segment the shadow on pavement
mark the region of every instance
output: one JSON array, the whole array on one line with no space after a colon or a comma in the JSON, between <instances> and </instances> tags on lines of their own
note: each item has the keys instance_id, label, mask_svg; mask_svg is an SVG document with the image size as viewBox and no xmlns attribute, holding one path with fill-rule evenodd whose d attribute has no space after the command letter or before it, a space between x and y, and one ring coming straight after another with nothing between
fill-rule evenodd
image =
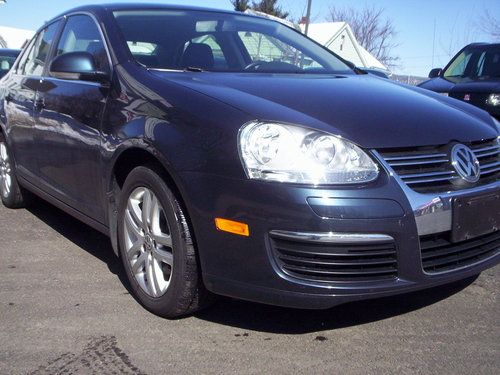
<instances>
[{"instance_id":1,"label":"shadow on pavement","mask_svg":"<svg viewBox=\"0 0 500 375\"><path fill-rule=\"evenodd\" d=\"M443 300L459 292L474 282L478 276L435 288L401 295L349 303L326 310L303 310L271 306L226 298L222 298L215 306L195 314L198 318L216 323L232 326L241 329L272 333L291 334L302 334L349 327L377 321L411 312Z\"/></svg>"},{"instance_id":2,"label":"shadow on pavement","mask_svg":"<svg viewBox=\"0 0 500 375\"><path fill-rule=\"evenodd\" d=\"M120 259L116 257L113 251L110 240L107 236L92 228L46 202L35 197L35 201L27 210L46 224L79 247L106 264L111 272L119 277L120 280L130 292L126 276L124 273Z\"/></svg>"},{"instance_id":3,"label":"shadow on pavement","mask_svg":"<svg viewBox=\"0 0 500 375\"><path fill-rule=\"evenodd\" d=\"M296 334L309 333L348 327L372 322L411 312L443 300L459 292L474 282L478 276L443 286L402 295L344 304L328 310L304 310L276 307L221 297L215 305L194 315L196 318L241 329L273 333ZM118 276L120 280L130 293L130 289L120 261L113 253L109 238L47 203L37 199L29 211L56 231L90 254L107 264L110 271Z\"/></svg>"}]
</instances>

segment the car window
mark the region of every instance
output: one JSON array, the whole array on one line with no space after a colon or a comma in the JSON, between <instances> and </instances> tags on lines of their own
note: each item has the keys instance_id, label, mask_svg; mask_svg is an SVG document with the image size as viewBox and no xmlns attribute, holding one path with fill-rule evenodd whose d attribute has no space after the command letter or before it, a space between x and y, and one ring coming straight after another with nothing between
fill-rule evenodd
<instances>
[{"instance_id":1,"label":"car window","mask_svg":"<svg viewBox=\"0 0 500 375\"><path fill-rule=\"evenodd\" d=\"M42 75L47 58L50 52L51 46L59 26L59 21L57 21L43 29L37 36L33 44L31 51L27 54L27 58L23 70L23 75L38 76Z\"/></svg>"},{"instance_id":2,"label":"car window","mask_svg":"<svg viewBox=\"0 0 500 375\"><path fill-rule=\"evenodd\" d=\"M18 74L22 74L24 69L24 66L28 57L31 53L34 43L38 36L34 36L25 47L21 53L22 53L18 63L16 67L15 67L17 75Z\"/></svg>"},{"instance_id":3,"label":"car window","mask_svg":"<svg viewBox=\"0 0 500 375\"><path fill-rule=\"evenodd\" d=\"M192 68L206 71L229 72L316 73L354 74L351 69L333 53L323 48L296 31L280 23L262 18L237 14L197 11L157 10L138 9L112 12L126 44L134 59L149 68L184 70ZM137 52L139 43L156 45L154 52L149 55Z\"/></svg>"},{"instance_id":4,"label":"car window","mask_svg":"<svg viewBox=\"0 0 500 375\"><path fill-rule=\"evenodd\" d=\"M228 68L228 63L225 56L221 46L214 35L210 34L205 34L207 35L202 35L192 39L189 43L186 43L184 53L191 43L199 44L203 44L208 46L211 50L213 54L214 58L214 70L224 70Z\"/></svg>"},{"instance_id":5,"label":"car window","mask_svg":"<svg viewBox=\"0 0 500 375\"><path fill-rule=\"evenodd\" d=\"M13 65L16 59L16 57L14 56L10 56L2 55L4 56L0 56L0 70L3 71L8 71Z\"/></svg>"},{"instance_id":6,"label":"car window","mask_svg":"<svg viewBox=\"0 0 500 375\"><path fill-rule=\"evenodd\" d=\"M75 52L90 52L94 57L97 69L101 71L109 71L108 57L102 37L96 24L90 16L84 15L76 15L68 18L67 22L58 44L56 52L56 57L64 53Z\"/></svg>"},{"instance_id":7,"label":"car window","mask_svg":"<svg viewBox=\"0 0 500 375\"><path fill-rule=\"evenodd\" d=\"M282 42L274 37L260 33L247 31L247 32L238 32L239 37L243 43L253 63L262 61L267 62L278 62L290 64L300 68L321 68L321 65L319 64L313 59L303 54L302 52L290 45Z\"/></svg>"},{"instance_id":8,"label":"car window","mask_svg":"<svg viewBox=\"0 0 500 375\"><path fill-rule=\"evenodd\" d=\"M449 64L443 75L445 78L453 82L465 82L469 81L496 78L500 78L500 47L485 47L479 48L475 48L470 48L463 51Z\"/></svg>"}]
</instances>

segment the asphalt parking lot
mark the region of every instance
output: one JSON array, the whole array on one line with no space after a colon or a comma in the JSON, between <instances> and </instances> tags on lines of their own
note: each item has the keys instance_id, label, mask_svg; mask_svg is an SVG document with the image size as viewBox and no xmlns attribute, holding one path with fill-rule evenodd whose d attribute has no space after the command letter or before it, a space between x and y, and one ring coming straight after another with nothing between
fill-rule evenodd
<instances>
[{"instance_id":1,"label":"asphalt parking lot","mask_svg":"<svg viewBox=\"0 0 500 375\"><path fill-rule=\"evenodd\" d=\"M251 374L274 373L381 374L392 373L439 374L494 374L500 372L500 307L498 300L500 281L500 266L485 272L478 278L442 288L402 296L346 305L327 311L305 311L272 307L222 298L213 308L174 322L159 318L145 311L128 292L118 260L113 255L107 238L45 203L37 202L31 209L13 211L0 207L0 374L185 374L202 373L207 374L238 373Z\"/></svg>"}]
</instances>

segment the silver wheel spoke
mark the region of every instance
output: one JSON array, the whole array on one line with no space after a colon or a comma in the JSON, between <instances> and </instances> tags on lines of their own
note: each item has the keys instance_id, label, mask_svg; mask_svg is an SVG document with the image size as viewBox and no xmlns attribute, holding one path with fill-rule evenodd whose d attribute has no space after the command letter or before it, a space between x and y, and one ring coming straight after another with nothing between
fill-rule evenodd
<instances>
[{"instance_id":1,"label":"silver wheel spoke","mask_svg":"<svg viewBox=\"0 0 500 375\"><path fill-rule=\"evenodd\" d=\"M144 187L138 187L129 196L124 214L123 226L124 230L125 255L128 259L135 278L142 290L150 296L156 298L164 295L170 284L173 266L173 246L169 224L161 203L152 190Z\"/></svg>"},{"instance_id":2,"label":"silver wheel spoke","mask_svg":"<svg viewBox=\"0 0 500 375\"><path fill-rule=\"evenodd\" d=\"M153 274L152 263L150 254L148 253L145 260L145 265L146 281L146 285L150 294L154 297L156 296L156 292L155 290L154 283L155 278Z\"/></svg>"},{"instance_id":3,"label":"silver wheel spoke","mask_svg":"<svg viewBox=\"0 0 500 375\"><path fill-rule=\"evenodd\" d=\"M132 266L132 272L135 274L139 273L140 270L145 266L145 262L148 257L148 253L145 252L140 255Z\"/></svg>"},{"instance_id":4,"label":"silver wheel spoke","mask_svg":"<svg viewBox=\"0 0 500 375\"><path fill-rule=\"evenodd\" d=\"M151 215L152 209L152 194L149 190L145 189L144 192L142 200L142 222L144 226L144 227L148 227L150 222Z\"/></svg>"},{"instance_id":5,"label":"silver wheel spoke","mask_svg":"<svg viewBox=\"0 0 500 375\"><path fill-rule=\"evenodd\" d=\"M142 221L141 217L137 212L134 204L132 199L130 199L128 200L127 209L131 216L131 218L136 226L136 227L144 229L145 228Z\"/></svg>"},{"instance_id":6,"label":"silver wheel spoke","mask_svg":"<svg viewBox=\"0 0 500 375\"><path fill-rule=\"evenodd\" d=\"M171 248L172 246L172 240L171 236L162 233L160 234L156 234L152 233L152 236L156 243L157 243L163 246Z\"/></svg>"},{"instance_id":7,"label":"silver wheel spoke","mask_svg":"<svg viewBox=\"0 0 500 375\"><path fill-rule=\"evenodd\" d=\"M157 273L156 269L156 265L154 259L151 259L150 265L152 278L153 286L154 284L155 295L159 295L161 292L161 288L159 284L159 277L162 277L163 279L162 273Z\"/></svg>"},{"instance_id":8,"label":"silver wheel spoke","mask_svg":"<svg viewBox=\"0 0 500 375\"><path fill-rule=\"evenodd\" d=\"M1 142L3 143L0 143L0 157L2 161L7 162L8 160L8 156L7 149L5 143Z\"/></svg>"},{"instance_id":9,"label":"silver wheel spoke","mask_svg":"<svg viewBox=\"0 0 500 375\"><path fill-rule=\"evenodd\" d=\"M154 228L157 224L159 227L160 207L159 202L157 198L153 193L151 197L150 211L148 217L150 228Z\"/></svg>"},{"instance_id":10,"label":"silver wheel spoke","mask_svg":"<svg viewBox=\"0 0 500 375\"><path fill-rule=\"evenodd\" d=\"M159 262L161 262L171 266L173 265L173 254L169 252L155 248L153 252L153 255L155 259Z\"/></svg>"},{"instance_id":11,"label":"silver wheel spoke","mask_svg":"<svg viewBox=\"0 0 500 375\"><path fill-rule=\"evenodd\" d=\"M141 249L143 245L143 241L142 239L138 239L128 250L127 253L129 260L132 260L135 254Z\"/></svg>"},{"instance_id":12,"label":"silver wheel spoke","mask_svg":"<svg viewBox=\"0 0 500 375\"><path fill-rule=\"evenodd\" d=\"M131 212L127 209L125 213L125 218L126 226L135 236L137 238L143 238L143 234L141 231L140 227L134 222Z\"/></svg>"}]
</instances>

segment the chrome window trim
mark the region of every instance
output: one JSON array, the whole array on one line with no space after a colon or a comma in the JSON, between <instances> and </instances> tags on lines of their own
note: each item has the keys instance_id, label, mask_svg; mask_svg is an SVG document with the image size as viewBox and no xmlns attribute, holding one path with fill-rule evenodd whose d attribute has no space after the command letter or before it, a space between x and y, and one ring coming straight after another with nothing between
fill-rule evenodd
<instances>
[{"instance_id":1,"label":"chrome window trim","mask_svg":"<svg viewBox=\"0 0 500 375\"><path fill-rule=\"evenodd\" d=\"M391 177L395 179L405 194L412 208L414 214L419 236L444 232L452 229L452 205L454 197L472 194L479 194L491 192L500 192L500 181L472 188L455 191L447 191L440 193L420 193L410 188L399 176L376 150L371 150L372 153L388 173Z\"/></svg>"}]
</instances>

